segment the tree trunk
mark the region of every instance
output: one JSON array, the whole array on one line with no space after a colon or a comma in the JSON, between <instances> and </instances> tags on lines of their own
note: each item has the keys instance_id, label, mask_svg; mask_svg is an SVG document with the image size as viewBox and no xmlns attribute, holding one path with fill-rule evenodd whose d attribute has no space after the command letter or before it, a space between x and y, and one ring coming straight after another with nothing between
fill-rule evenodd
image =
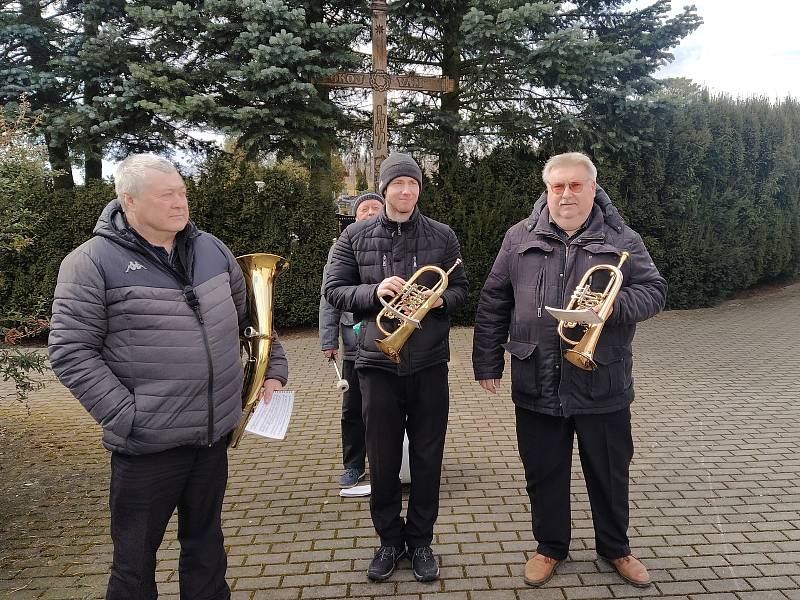
<instances>
[{"instance_id":1,"label":"tree trunk","mask_svg":"<svg viewBox=\"0 0 800 600\"><path fill-rule=\"evenodd\" d=\"M68 146L66 141L62 141L56 144L53 143L52 134L45 132L50 165L53 171L59 171L54 177L54 184L56 188L63 189L73 188L75 184L72 172ZM49 62L51 58L51 51L44 36L28 35L26 38L25 47L31 59L31 64L34 72L41 73L49 71ZM61 102L61 97L56 83L34 91L31 97L33 109L46 112L59 106ZM38 1L24 0L20 4L21 23L40 31L46 30L47 24L42 15L42 9Z\"/></svg>"},{"instance_id":2,"label":"tree trunk","mask_svg":"<svg viewBox=\"0 0 800 600\"><path fill-rule=\"evenodd\" d=\"M85 152L84 161L84 173L85 181L87 182L91 180L102 180L102 156L98 150L91 149Z\"/></svg>"},{"instance_id":3,"label":"tree trunk","mask_svg":"<svg viewBox=\"0 0 800 600\"><path fill-rule=\"evenodd\" d=\"M102 180L102 159L103 151L101 142L95 138L86 140L87 146L84 151L84 177L86 182L93 180ZM83 98L84 106L90 107L94 102L94 98L101 95L102 92L100 84L95 80L90 77L84 80L84 89ZM84 31L87 38L96 38L99 31L99 24L91 19L91 18L85 14Z\"/></svg>"},{"instance_id":4,"label":"tree trunk","mask_svg":"<svg viewBox=\"0 0 800 600\"><path fill-rule=\"evenodd\" d=\"M75 187L68 147L66 143L51 145L51 134L45 133L45 140L47 144L48 156L51 168L55 173L53 179L55 189L71 189Z\"/></svg>"},{"instance_id":5,"label":"tree trunk","mask_svg":"<svg viewBox=\"0 0 800 600\"><path fill-rule=\"evenodd\" d=\"M455 10L450 13L450 17L444 25L442 38L443 48L442 75L455 81L455 91L443 94L441 105L442 118L440 128L439 172L443 176L450 172L458 163L460 136L458 129L460 102L459 80L461 73L461 58L460 54L461 46L460 29L463 17L463 10Z\"/></svg>"},{"instance_id":6,"label":"tree trunk","mask_svg":"<svg viewBox=\"0 0 800 600\"><path fill-rule=\"evenodd\" d=\"M316 190L316 194L320 201L333 204L333 193L331 155L335 147L333 136L321 131L318 148L310 150L307 160L310 174L310 186ZM307 0L305 4L306 24L322 23L324 19L323 2L319 0ZM328 87L316 85L316 89L320 99L324 102L330 102L330 91Z\"/></svg>"}]
</instances>

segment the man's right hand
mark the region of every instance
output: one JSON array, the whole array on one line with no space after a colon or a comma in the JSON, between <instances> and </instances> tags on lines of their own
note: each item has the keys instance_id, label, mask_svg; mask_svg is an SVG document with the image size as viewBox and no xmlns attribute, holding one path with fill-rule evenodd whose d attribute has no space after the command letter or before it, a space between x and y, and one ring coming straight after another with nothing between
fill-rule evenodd
<instances>
[{"instance_id":1,"label":"man's right hand","mask_svg":"<svg viewBox=\"0 0 800 600\"><path fill-rule=\"evenodd\" d=\"M494 394L496 394L499 389L501 385L501 380L497 379L488 379L486 380L480 380L478 381L482 388L488 392Z\"/></svg>"},{"instance_id":2,"label":"man's right hand","mask_svg":"<svg viewBox=\"0 0 800 600\"><path fill-rule=\"evenodd\" d=\"M398 276L393 276L383 280L377 287L376 294L379 298L388 296L392 297L400 292L405 284L405 280Z\"/></svg>"},{"instance_id":3,"label":"man's right hand","mask_svg":"<svg viewBox=\"0 0 800 600\"><path fill-rule=\"evenodd\" d=\"M324 355L327 360L335 360L337 355L337 349L334 348L332 349L323 350Z\"/></svg>"}]
</instances>

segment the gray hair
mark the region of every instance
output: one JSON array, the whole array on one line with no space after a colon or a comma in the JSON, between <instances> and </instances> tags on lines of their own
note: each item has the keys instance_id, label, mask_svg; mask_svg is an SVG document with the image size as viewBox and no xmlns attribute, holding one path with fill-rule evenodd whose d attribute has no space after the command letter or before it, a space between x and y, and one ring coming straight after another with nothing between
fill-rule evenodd
<instances>
[{"instance_id":1,"label":"gray hair","mask_svg":"<svg viewBox=\"0 0 800 600\"><path fill-rule=\"evenodd\" d=\"M546 163L542 171L542 178L544 183L547 184L550 173L552 169L567 166L572 166L579 165L584 166L593 181L596 181L597 173L597 169L589 157L582 153L578 152L570 152L552 156Z\"/></svg>"},{"instance_id":2,"label":"gray hair","mask_svg":"<svg viewBox=\"0 0 800 600\"><path fill-rule=\"evenodd\" d=\"M133 154L124 159L116 168L114 178L116 194L119 201L124 207L123 194L135 195L140 193L146 170L151 169L166 173L178 172L176 168L169 160L154 154L144 153L146 154Z\"/></svg>"}]
</instances>

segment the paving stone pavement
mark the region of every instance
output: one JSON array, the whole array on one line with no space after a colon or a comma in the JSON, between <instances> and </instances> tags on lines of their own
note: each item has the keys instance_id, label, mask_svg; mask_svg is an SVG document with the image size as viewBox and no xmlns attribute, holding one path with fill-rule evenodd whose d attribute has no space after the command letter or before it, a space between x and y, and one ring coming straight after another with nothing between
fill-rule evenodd
<instances>
[{"instance_id":1,"label":"paving stone pavement","mask_svg":"<svg viewBox=\"0 0 800 600\"><path fill-rule=\"evenodd\" d=\"M368 583L364 573L376 542L366 499L340 499L336 482L340 473L339 402L333 369L322 359L314 331L288 333L283 339L291 364L291 389L296 390L296 408L286 440L268 441L248 435L230 457L230 478L223 516L229 559L228 577L235 600L337 598L424 600L557 600L653 597L690 600L800 600L800 343L800 284L709 309L668 312L640 326L635 346L637 399L633 406L636 452L632 468L630 532L634 551L649 567L655 584L644 592L627 585L595 558L590 510L576 453L573 470L573 540L569 559L545 588L529 589L522 582L523 565L534 547L507 383L499 397L486 395L470 377L471 329L458 327L452 332L451 411L434 548L442 560L441 580L427 585L414 581L407 560L388 583ZM29 402L29 412L16 402L0 401L0 598L85 599L103 598L112 549L107 526L108 454L102 449L98 427L64 388L53 380ZM157 576L162 599L178 598L178 550L173 519L158 557Z\"/></svg>"}]
</instances>

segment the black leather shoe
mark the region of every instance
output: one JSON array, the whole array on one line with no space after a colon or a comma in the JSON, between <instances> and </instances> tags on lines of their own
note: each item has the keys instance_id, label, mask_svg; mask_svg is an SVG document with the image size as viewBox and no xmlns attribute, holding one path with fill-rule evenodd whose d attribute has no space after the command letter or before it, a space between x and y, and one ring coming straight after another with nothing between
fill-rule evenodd
<instances>
[{"instance_id":1,"label":"black leather shoe","mask_svg":"<svg viewBox=\"0 0 800 600\"><path fill-rule=\"evenodd\" d=\"M406 552L403 546L398 547L392 546L381 546L377 551L369 566L367 573L367 577L373 581L383 581L389 578L392 574L399 560L405 556Z\"/></svg>"},{"instance_id":2,"label":"black leather shoe","mask_svg":"<svg viewBox=\"0 0 800 600\"><path fill-rule=\"evenodd\" d=\"M429 582L439 579L439 565L430 547L420 547L413 550L412 560L412 568L416 579L421 582Z\"/></svg>"}]
</instances>

